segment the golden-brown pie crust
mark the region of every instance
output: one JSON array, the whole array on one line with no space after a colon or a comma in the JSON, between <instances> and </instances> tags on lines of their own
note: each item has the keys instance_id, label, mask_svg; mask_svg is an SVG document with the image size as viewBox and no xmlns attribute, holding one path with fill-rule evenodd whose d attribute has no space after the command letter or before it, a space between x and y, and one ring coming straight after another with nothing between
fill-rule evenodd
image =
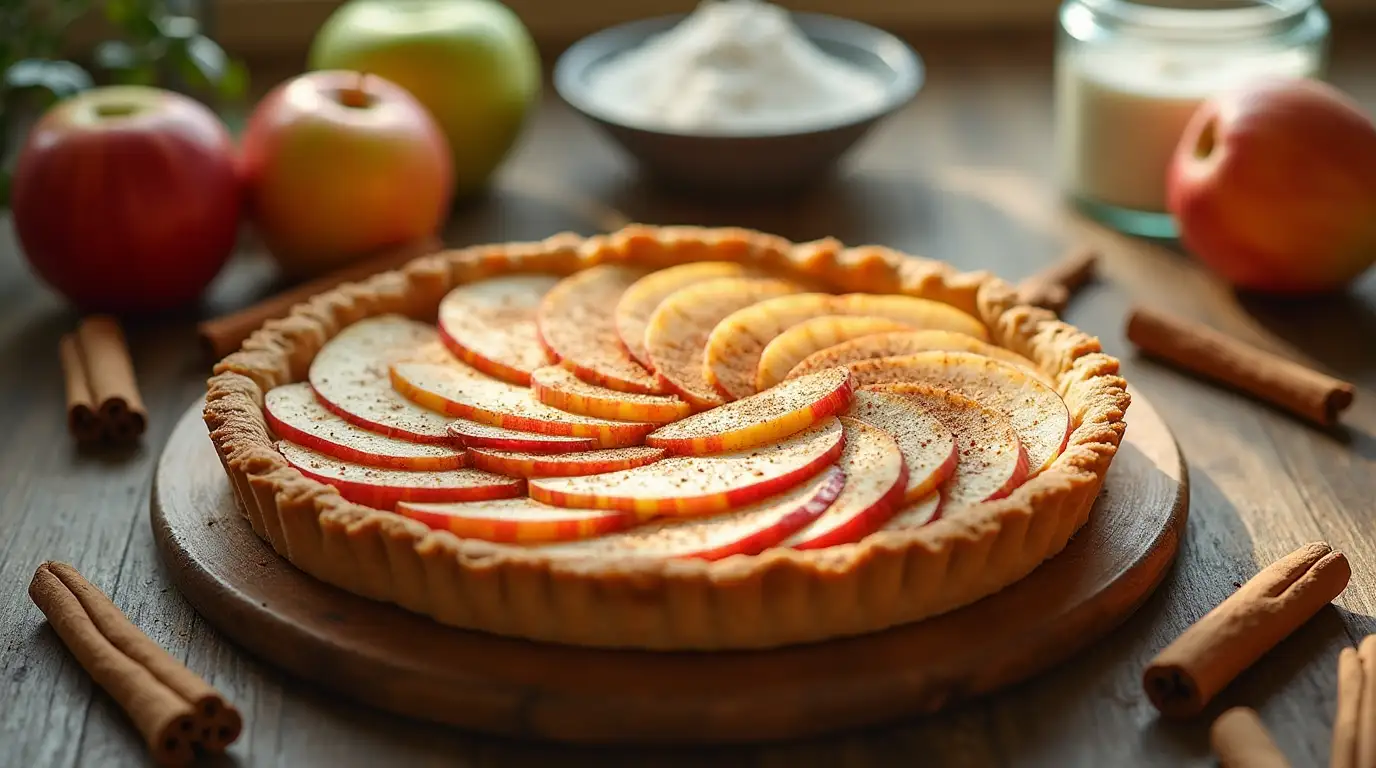
<instances>
[{"instance_id":1,"label":"golden-brown pie crust","mask_svg":"<svg viewBox=\"0 0 1376 768\"><path fill-rule=\"evenodd\" d=\"M544 641L606 647L669 649L762 648L866 633L944 613L1004 588L1062 549L1086 520L1122 436L1129 397L1115 359L1103 353L1097 340L1040 309L1018 304L1013 286L985 272L960 273L947 265L876 246L846 247L832 239L797 244L749 230L635 226L590 238L564 233L540 242L471 247L418 258L402 268L318 295L256 331L237 352L218 362L210 379L204 418L243 512L257 534L297 567L314 577L368 598L389 601L448 625ZM580 560L544 558L535 550L456 537L395 514L344 501L332 487L303 477L276 452L263 413L263 394L272 387L304 379L314 354L340 329L362 318L395 313L433 322L440 300L453 286L507 271L543 271L564 274L600 263L626 261L650 267L707 259L737 259L788 274L821 279L839 291L906 294L945 302L981 318L996 343L1032 358L1057 384L1076 424L1066 448L1050 467L1003 499L949 512L923 528L875 533L859 543L812 551L779 549L712 562L639 558Z\"/></svg>"}]
</instances>

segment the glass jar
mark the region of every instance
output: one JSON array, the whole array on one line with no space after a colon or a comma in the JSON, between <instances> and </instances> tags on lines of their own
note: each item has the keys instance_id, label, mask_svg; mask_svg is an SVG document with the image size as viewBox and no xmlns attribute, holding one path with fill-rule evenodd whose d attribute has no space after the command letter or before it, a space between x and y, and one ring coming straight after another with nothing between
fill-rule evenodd
<instances>
[{"instance_id":1,"label":"glass jar","mask_svg":"<svg viewBox=\"0 0 1376 768\"><path fill-rule=\"evenodd\" d=\"M1178 232L1166 205L1166 175L1171 156L1192 114L1203 100L1252 79L1266 77L1323 77L1330 21L1315 0L1067 0L1060 9L1056 67L1056 126L1059 184L1081 210L1115 229L1141 236L1171 238Z\"/></svg>"}]
</instances>

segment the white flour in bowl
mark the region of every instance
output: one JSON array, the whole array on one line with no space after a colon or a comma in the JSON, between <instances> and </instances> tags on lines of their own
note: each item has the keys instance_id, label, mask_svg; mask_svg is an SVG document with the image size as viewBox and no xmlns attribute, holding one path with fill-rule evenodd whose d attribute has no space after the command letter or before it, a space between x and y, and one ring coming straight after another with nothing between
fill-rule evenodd
<instances>
[{"instance_id":1,"label":"white flour in bowl","mask_svg":"<svg viewBox=\"0 0 1376 768\"><path fill-rule=\"evenodd\" d=\"M652 37L640 46L617 56L590 72L590 94L602 110L619 121L635 126L698 133L736 134L771 133L817 128L849 120L880 108L885 88L877 75L821 50L795 26L786 9L757 0L705 0L694 13L670 30Z\"/></svg>"}]
</instances>

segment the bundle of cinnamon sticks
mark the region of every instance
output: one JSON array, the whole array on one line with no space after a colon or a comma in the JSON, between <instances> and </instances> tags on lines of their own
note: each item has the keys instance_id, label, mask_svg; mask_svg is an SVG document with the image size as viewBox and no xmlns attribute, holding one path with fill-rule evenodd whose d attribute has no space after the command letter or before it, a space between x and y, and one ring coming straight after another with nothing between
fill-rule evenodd
<instances>
[{"instance_id":1,"label":"bundle of cinnamon sticks","mask_svg":"<svg viewBox=\"0 0 1376 768\"><path fill-rule=\"evenodd\" d=\"M124 444L135 440L144 433L147 425L147 412L140 393L129 350L122 329L113 317L94 315L82 319L76 330L61 337L59 351L65 385L68 430L77 441L84 444L103 443Z\"/></svg>"},{"instance_id":2,"label":"bundle of cinnamon sticks","mask_svg":"<svg viewBox=\"0 0 1376 768\"><path fill-rule=\"evenodd\" d=\"M1266 567L1162 650L1147 666L1142 677L1145 691L1156 708L1169 717L1197 716L1234 679L1341 594L1350 580L1351 567L1344 555L1322 541L1308 544ZM1344 649L1339 661L1338 710L1333 739L1332 768L1376 768L1376 634L1363 640L1360 650ZM1225 768L1288 767L1289 763L1274 743L1257 713L1245 707L1234 707L1215 720L1211 729L1211 743Z\"/></svg>"},{"instance_id":3,"label":"bundle of cinnamon sticks","mask_svg":"<svg viewBox=\"0 0 1376 768\"><path fill-rule=\"evenodd\" d=\"M186 765L199 754L221 752L238 738L243 726L240 713L216 690L133 625L106 595L87 581L70 565L47 561L39 566L28 589L31 599L42 610L55 632L92 678L120 705L143 737L154 759L161 765Z\"/></svg>"},{"instance_id":4,"label":"bundle of cinnamon sticks","mask_svg":"<svg viewBox=\"0 0 1376 768\"><path fill-rule=\"evenodd\" d=\"M1338 665L1338 683L1337 704L1332 745L1331 768L1376 768L1376 634L1366 636L1357 648L1344 648L1340 655Z\"/></svg>"}]
</instances>

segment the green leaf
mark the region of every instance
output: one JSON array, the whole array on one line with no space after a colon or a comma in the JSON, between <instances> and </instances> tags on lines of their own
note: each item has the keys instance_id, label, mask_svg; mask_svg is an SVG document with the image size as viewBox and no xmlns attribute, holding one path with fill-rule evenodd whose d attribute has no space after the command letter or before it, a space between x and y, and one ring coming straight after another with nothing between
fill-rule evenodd
<instances>
[{"instance_id":1,"label":"green leaf","mask_svg":"<svg viewBox=\"0 0 1376 768\"><path fill-rule=\"evenodd\" d=\"M156 86L158 80L156 67L151 64L140 64L130 68L112 71L112 79L115 84L126 85Z\"/></svg>"},{"instance_id":2,"label":"green leaf","mask_svg":"<svg viewBox=\"0 0 1376 768\"><path fill-rule=\"evenodd\" d=\"M13 90L39 89L48 91L54 98L64 99L93 87L93 82L89 74L79 66L69 61L34 59L27 59L15 63L4 71L4 79L7 86Z\"/></svg>"},{"instance_id":3,"label":"green leaf","mask_svg":"<svg viewBox=\"0 0 1376 768\"><path fill-rule=\"evenodd\" d=\"M157 18L156 23L161 36L169 40L189 41L200 36L199 22L193 17L177 15L166 15Z\"/></svg>"},{"instance_id":4,"label":"green leaf","mask_svg":"<svg viewBox=\"0 0 1376 768\"><path fill-rule=\"evenodd\" d=\"M221 46L214 41L202 35L197 35L187 43L185 60L180 63L180 70L189 83L212 89L224 99L239 99L247 89L247 72L243 65L230 59Z\"/></svg>"},{"instance_id":5,"label":"green leaf","mask_svg":"<svg viewBox=\"0 0 1376 768\"><path fill-rule=\"evenodd\" d=\"M143 4L138 0L106 0L104 8L106 17L111 23L122 26L134 19L144 11Z\"/></svg>"},{"instance_id":6,"label":"green leaf","mask_svg":"<svg viewBox=\"0 0 1376 768\"><path fill-rule=\"evenodd\" d=\"M141 17L147 17L152 9L144 0L105 0L105 18L110 19L110 23L123 26Z\"/></svg>"},{"instance_id":7,"label":"green leaf","mask_svg":"<svg viewBox=\"0 0 1376 768\"><path fill-rule=\"evenodd\" d=\"M136 50L129 44L121 40L108 40L97 45L93 52L93 60L96 67L102 70L111 71L119 71L133 69L140 65L140 57Z\"/></svg>"},{"instance_id":8,"label":"green leaf","mask_svg":"<svg viewBox=\"0 0 1376 768\"><path fill-rule=\"evenodd\" d=\"M157 14L151 3L144 0L106 0L106 17L135 42L143 43L157 40L161 35L157 19Z\"/></svg>"},{"instance_id":9,"label":"green leaf","mask_svg":"<svg viewBox=\"0 0 1376 768\"><path fill-rule=\"evenodd\" d=\"M223 99L236 101L243 99L248 90L250 82L250 76L246 65L238 61L231 61L219 86L219 94Z\"/></svg>"}]
</instances>

